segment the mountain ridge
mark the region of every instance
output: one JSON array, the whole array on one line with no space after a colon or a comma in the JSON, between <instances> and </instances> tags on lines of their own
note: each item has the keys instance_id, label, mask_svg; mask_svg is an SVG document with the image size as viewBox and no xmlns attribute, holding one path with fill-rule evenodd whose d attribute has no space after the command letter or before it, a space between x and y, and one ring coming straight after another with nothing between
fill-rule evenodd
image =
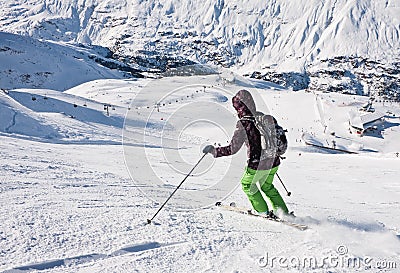
<instances>
[{"instance_id":1,"label":"mountain ridge","mask_svg":"<svg viewBox=\"0 0 400 273\"><path fill-rule=\"evenodd\" d=\"M319 68L322 61L340 56L351 56L359 58L366 58L381 65L391 65L399 62L400 48L398 42L400 38L400 0L379 1L363 0L290 1L286 0L252 1L245 1L238 3L231 1L191 1L183 3L175 0L159 1L108 0L104 1L90 0L78 0L66 2L61 0L27 1L18 0L14 3L0 4L0 31L4 31L46 40L99 45L109 48L113 53L113 58L141 71L166 70L170 62L195 63L209 64L226 67L242 74L250 74L256 71L262 74L269 73L272 67L275 72L297 72L305 74L311 69Z\"/></svg>"}]
</instances>

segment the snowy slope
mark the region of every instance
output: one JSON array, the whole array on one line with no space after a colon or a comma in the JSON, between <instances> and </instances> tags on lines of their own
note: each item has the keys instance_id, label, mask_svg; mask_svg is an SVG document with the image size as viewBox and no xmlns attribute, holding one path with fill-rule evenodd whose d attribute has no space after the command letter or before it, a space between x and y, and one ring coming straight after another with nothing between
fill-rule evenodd
<instances>
[{"instance_id":1,"label":"snowy slope","mask_svg":"<svg viewBox=\"0 0 400 273\"><path fill-rule=\"evenodd\" d=\"M64 44L59 44L8 33L0 32L0 86L2 89L23 88L45 88L58 90L62 91L91 80L106 78L120 78L128 77L128 72L134 71L121 63L108 58L111 53L108 49L97 46L91 46ZM109 67L115 68L119 67L121 70L111 69ZM133 76L129 72L129 77Z\"/></svg>"},{"instance_id":2,"label":"snowy slope","mask_svg":"<svg viewBox=\"0 0 400 273\"><path fill-rule=\"evenodd\" d=\"M19 89L1 93L0 101L1 113L0 133L10 134L25 139L34 139L40 141L58 143L70 142L89 143L102 142L113 143L111 142L119 143L124 120L125 108L120 107L115 105L111 105L108 101L103 102L95 101L77 96L65 94L56 91L44 89ZM105 104L109 104L109 109L108 113L104 106Z\"/></svg>"},{"instance_id":3,"label":"snowy slope","mask_svg":"<svg viewBox=\"0 0 400 273\"><path fill-rule=\"evenodd\" d=\"M0 132L9 133L16 133L33 137L40 136L38 137L50 138L57 137L58 133L52 126L46 125L46 121L37 113L23 106L2 92L0 94L0 110L2 117L0 123Z\"/></svg>"},{"instance_id":4,"label":"snowy slope","mask_svg":"<svg viewBox=\"0 0 400 273\"><path fill-rule=\"evenodd\" d=\"M381 268L399 266L399 228L397 213L399 209L398 159L400 129L398 104L373 105L380 111L391 111L394 115L381 135L367 135L361 138L348 133L342 113L365 104L365 97L354 96L349 104L347 95L299 92L292 92L261 81L253 81L259 89L251 88L248 82L229 73L218 75L166 78L156 81L96 80L63 92L40 89L13 90L1 96L1 113L16 112L16 126L27 129L20 133L1 118L0 151L1 176L0 191L0 272L28 272L35 269L39 272L214 272L311 272L363 272L368 265L374 273ZM245 164L241 155L213 160L208 156L157 217L153 226L144 224L160 206L159 202L165 200L201 155L201 147L206 143L226 143L232 133L236 119L230 103L230 95L242 88L250 89L260 110L273 113L281 125L288 129L290 148L278 172L293 196L284 198L302 221L311 227L306 231L298 231L289 227L217 209L210 203L200 209L188 210L187 196L202 197L207 201L226 197L226 202L234 201L240 206L250 206L238 184ZM326 123L330 131L336 131L337 140L344 138L363 144L359 155L338 154L305 146L301 139L303 132L308 132L319 138L331 138L331 134L323 134ZM39 129L27 130L29 123L45 129L48 124L61 135L51 139L34 133ZM104 101L116 107L108 117L103 107ZM295 264L312 256L318 265ZM321 261L337 258L343 264L327 263L322 268ZM345 263L349 259L356 259L361 265L355 268ZM291 259L291 263L277 263L280 257ZM127 115L123 135L120 119ZM316 103L316 95L320 96L321 108ZM276 186L282 194L283 189L276 180ZM180 157L171 158L176 150ZM231 192L226 196L225 190L227 186ZM227 165L233 169L226 174Z\"/></svg>"}]
</instances>

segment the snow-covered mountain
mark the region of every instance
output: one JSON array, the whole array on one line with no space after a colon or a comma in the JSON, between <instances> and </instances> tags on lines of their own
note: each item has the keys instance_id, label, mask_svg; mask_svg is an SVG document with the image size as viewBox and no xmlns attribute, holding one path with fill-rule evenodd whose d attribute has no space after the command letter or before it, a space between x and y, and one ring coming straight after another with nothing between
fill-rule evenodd
<instances>
[{"instance_id":1,"label":"snow-covered mountain","mask_svg":"<svg viewBox=\"0 0 400 273\"><path fill-rule=\"evenodd\" d=\"M400 14L400 1L343 0L321 1L317 0L307 1L270 0L246 1L186 1L142 1L126 0L88 1L84 0L66 1L56 0L34 1L18 1L3 3L1 15L1 30L31 36L36 38L96 44L110 47L122 55L133 55L139 50L155 51L166 54L180 54L198 61L206 60L219 62L227 66L236 65L259 69L272 64L291 63L299 60L308 62L343 55L354 55L368 57L374 60L385 60L390 61L399 56Z\"/></svg>"},{"instance_id":2,"label":"snow-covered mountain","mask_svg":"<svg viewBox=\"0 0 400 273\"><path fill-rule=\"evenodd\" d=\"M338 86L338 80L342 82L341 91L345 92L356 89L355 93L364 94L386 93L395 98L400 86L399 74L400 38L400 0L336 0L318 1L261 0L253 1L178 1L90 0L63 1L59 0L17 0L0 2L0 30L40 39L73 43L91 44L110 48L114 57L136 69L149 71L165 69L172 66L194 62L209 63L231 68L244 74L252 75L254 71L269 80L284 84L295 89L303 89L319 83L319 78L326 78L327 87L323 83L316 86L321 89ZM349 66L347 56L368 64L362 67ZM383 86L366 79L370 77L379 79L384 78L388 82ZM345 60L339 66L330 61L341 57ZM338 79L336 71L343 75ZM322 73L323 77L314 78Z\"/></svg>"},{"instance_id":3,"label":"snow-covered mountain","mask_svg":"<svg viewBox=\"0 0 400 273\"><path fill-rule=\"evenodd\" d=\"M0 272L312 272L395 272L400 266L399 186L400 132L400 102L369 98L361 95L380 96L396 100L399 93L399 1L335 0L218 1L92 0L0 0ZM215 201L234 202L241 207L252 208L239 182L246 165L246 149L231 157L214 158L201 151L206 144L224 145L230 141L238 118L231 104L232 95L241 89L248 89L255 98L258 110L272 114L287 131L289 146L274 184L297 217L289 220L310 227L303 231L278 223L225 210L214 206ZM160 73L166 69L200 62L214 65L181 67ZM293 194L287 196L279 179ZM146 222L158 211L151 224ZM187 175L196 163L193 173Z\"/></svg>"},{"instance_id":4,"label":"snow-covered mountain","mask_svg":"<svg viewBox=\"0 0 400 273\"><path fill-rule=\"evenodd\" d=\"M81 44L76 45L39 40L32 38L8 33L0 32L0 87L4 89L20 88L24 87L35 88L43 87L58 90L65 90L85 82L101 78L110 78L143 77L138 71L116 60L110 59L112 53L106 48L98 46L85 45Z\"/></svg>"}]
</instances>

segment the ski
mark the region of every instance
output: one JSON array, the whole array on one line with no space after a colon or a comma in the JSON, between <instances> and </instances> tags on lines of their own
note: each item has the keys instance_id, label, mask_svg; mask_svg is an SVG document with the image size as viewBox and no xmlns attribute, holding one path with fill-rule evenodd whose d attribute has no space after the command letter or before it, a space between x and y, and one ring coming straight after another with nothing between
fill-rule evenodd
<instances>
[{"instance_id":1,"label":"ski","mask_svg":"<svg viewBox=\"0 0 400 273\"><path fill-rule=\"evenodd\" d=\"M307 227L309 226L288 221L284 219L278 218L280 217L273 218L266 215L262 215L254 213L251 209L246 208L242 207L237 207L235 203L231 203L230 205L221 204L223 203L217 201L216 206L226 210L232 211L251 216L263 218L267 220L272 221L286 225L297 229L303 231L309 228Z\"/></svg>"}]
</instances>

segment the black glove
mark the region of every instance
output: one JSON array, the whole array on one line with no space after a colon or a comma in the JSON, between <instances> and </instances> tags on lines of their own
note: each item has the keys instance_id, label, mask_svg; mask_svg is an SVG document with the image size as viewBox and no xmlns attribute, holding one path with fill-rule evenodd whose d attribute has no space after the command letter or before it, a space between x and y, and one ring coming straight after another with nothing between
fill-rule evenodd
<instances>
[{"instance_id":1,"label":"black glove","mask_svg":"<svg viewBox=\"0 0 400 273\"><path fill-rule=\"evenodd\" d=\"M208 145L203 148L203 153L209 153L213 154L215 149L213 145Z\"/></svg>"}]
</instances>

